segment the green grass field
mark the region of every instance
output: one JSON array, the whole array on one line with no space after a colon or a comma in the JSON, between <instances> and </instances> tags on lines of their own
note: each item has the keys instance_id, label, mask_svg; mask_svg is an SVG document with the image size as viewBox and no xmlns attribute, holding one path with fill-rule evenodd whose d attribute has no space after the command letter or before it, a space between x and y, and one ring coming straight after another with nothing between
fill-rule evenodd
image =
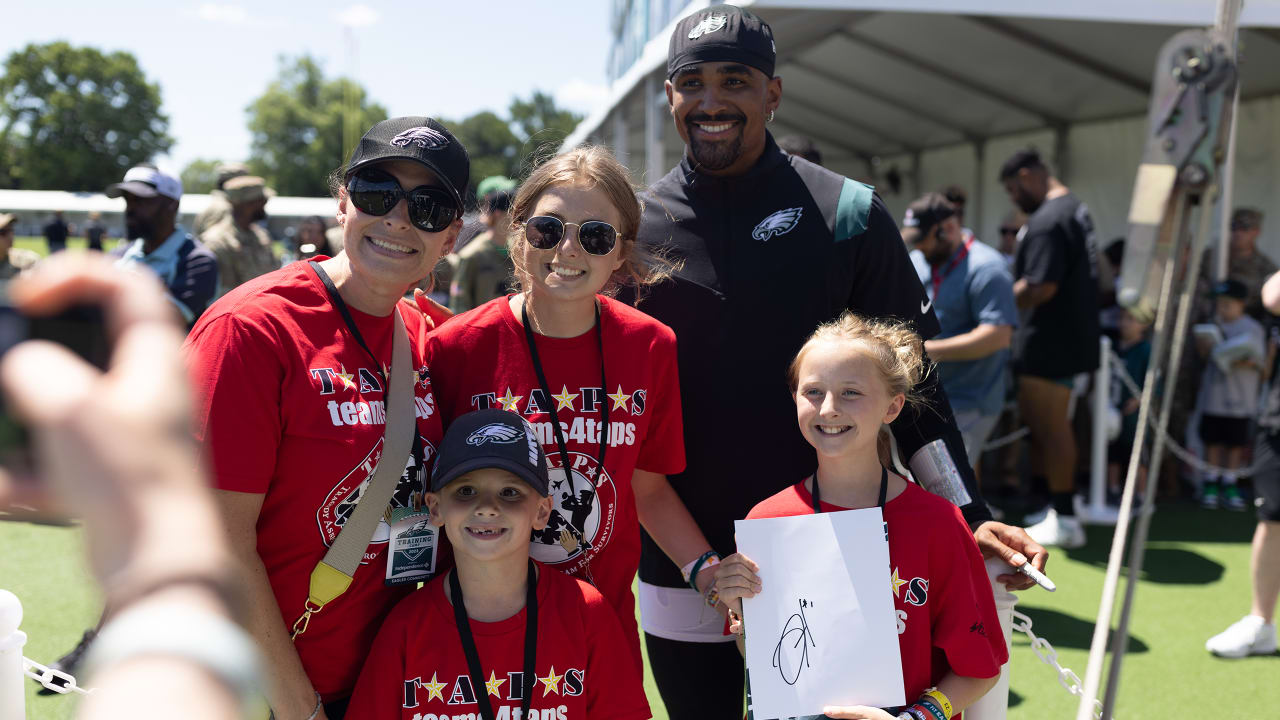
<instances>
[{"instance_id":1,"label":"green grass field","mask_svg":"<svg viewBox=\"0 0 1280 720\"><path fill-rule=\"evenodd\" d=\"M43 236L16 236L14 242L14 246L20 248L31 250L45 257L48 253L47 242ZM73 250L83 250L87 248L87 240L83 236L79 237L68 237L67 248ZM107 240L104 244L104 250L110 252L121 240L113 238Z\"/></svg>"},{"instance_id":2,"label":"green grass field","mask_svg":"<svg viewBox=\"0 0 1280 720\"><path fill-rule=\"evenodd\" d=\"M1122 720L1207 716L1275 717L1280 701L1280 655L1232 661L1210 657L1203 649L1204 640L1247 612L1249 592L1249 542L1254 524L1252 514L1202 511L1183 504L1160 510L1155 519L1133 617L1130 650L1124 663L1122 689L1116 716ZM47 664L76 643L83 629L97 620L99 597L82 564L79 530L0 522L0 586L20 596L26 611L23 627L30 637L24 654ZM1033 619L1033 630L1057 647L1060 662L1083 677L1111 539L1111 528L1094 527L1085 549L1054 553L1048 569L1060 590L1052 595L1038 588L1022 593L1018 608ZM1025 636L1014 635L1009 719L1074 718L1077 703L1058 684L1056 674L1036 658ZM37 697L35 683L28 683L28 719L43 720L72 717L76 701L73 697ZM667 718L650 677L645 684L658 720Z\"/></svg>"}]
</instances>

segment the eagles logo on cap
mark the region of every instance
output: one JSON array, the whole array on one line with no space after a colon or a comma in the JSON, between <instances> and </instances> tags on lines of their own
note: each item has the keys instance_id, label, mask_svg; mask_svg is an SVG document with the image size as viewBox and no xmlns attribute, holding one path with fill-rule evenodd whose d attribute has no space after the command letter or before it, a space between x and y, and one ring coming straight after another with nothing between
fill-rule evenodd
<instances>
[{"instance_id":1,"label":"eagles logo on cap","mask_svg":"<svg viewBox=\"0 0 1280 720\"><path fill-rule=\"evenodd\" d=\"M689 31L687 37L692 40L696 39L708 33L714 32L723 29L727 23L727 17L722 14L712 14L703 19Z\"/></svg>"},{"instance_id":2,"label":"eagles logo on cap","mask_svg":"<svg viewBox=\"0 0 1280 720\"><path fill-rule=\"evenodd\" d=\"M400 147L406 147L412 143L422 149L437 149L448 145L449 141L444 135L428 127L415 127L400 133L391 139L391 144Z\"/></svg>"},{"instance_id":3,"label":"eagles logo on cap","mask_svg":"<svg viewBox=\"0 0 1280 720\"><path fill-rule=\"evenodd\" d=\"M667 74L669 80L682 70L702 63L715 62L739 63L757 69L770 79L775 75L776 50L769 25L750 12L734 5L718 4L702 8L681 19L672 32L668 51Z\"/></svg>"},{"instance_id":4,"label":"eagles logo on cap","mask_svg":"<svg viewBox=\"0 0 1280 720\"><path fill-rule=\"evenodd\" d=\"M903 227L916 227L919 225L919 221L914 212L910 207L905 212L902 223Z\"/></svg>"},{"instance_id":5,"label":"eagles logo on cap","mask_svg":"<svg viewBox=\"0 0 1280 720\"><path fill-rule=\"evenodd\" d=\"M514 442L522 437L519 429L507 423L491 423L480 428L470 434L466 440L466 444L474 446L482 445L487 442L508 443Z\"/></svg>"}]
</instances>

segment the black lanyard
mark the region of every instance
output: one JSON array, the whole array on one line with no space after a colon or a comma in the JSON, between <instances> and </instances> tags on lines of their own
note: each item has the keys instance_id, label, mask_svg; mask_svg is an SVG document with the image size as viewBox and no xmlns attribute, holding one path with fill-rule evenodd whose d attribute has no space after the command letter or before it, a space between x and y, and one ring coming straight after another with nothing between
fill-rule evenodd
<instances>
[{"instance_id":1,"label":"black lanyard","mask_svg":"<svg viewBox=\"0 0 1280 720\"><path fill-rule=\"evenodd\" d=\"M816 470L813 476L812 502L814 514L822 514L821 506L820 489ZM885 507L887 494L887 471L882 465L882 474L878 497L877 506L883 511Z\"/></svg>"},{"instance_id":2,"label":"black lanyard","mask_svg":"<svg viewBox=\"0 0 1280 720\"><path fill-rule=\"evenodd\" d=\"M383 370L383 365L369 347L363 338L351 315L349 310L332 280L320 264L315 261L308 262L324 286L331 302L339 312L347 328L357 343L369 357L373 365L373 369L381 379L384 390L384 402L390 389L388 378ZM425 463L425 459L420 434L414 431L413 435L412 452L415 463L421 469ZM393 312L399 312L398 308L393 308Z\"/></svg>"},{"instance_id":3,"label":"black lanyard","mask_svg":"<svg viewBox=\"0 0 1280 720\"><path fill-rule=\"evenodd\" d=\"M535 373L539 382L551 421L553 432L562 461L562 468L569 483L569 491L576 500L577 493L571 469L571 461L558 416L557 403L553 400L536 345L534 333L526 318L525 301L521 300L520 321L523 326ZM607 391L603 342L603 332L600 309L596 304L595 311L595 321L600 359L601 407L601 423L599 448L594 476L590 479L592 492L586 504L587 516L594 502L600 473L603 469L608 440L609 418L609 399L604 395ZM576 538L586 557L589 549L585 535L586 528L576 528L566 519L570 532L576 534Z\"/></svg>"},{"instance_id":4,"label":"black lanyard","mask_svg":"<svg viewBox=\"0 0 1280 720\"><path fill-rule=\"evenodd\" d=\"M473 691L482 720L495 720L495 714L488 695L477 649L465 608L463 595L458 578L458 572L456 568L449 575L449 585L452 598L455 621L466 658ZM521 705L522 709L521 718L528 718L536 670L536 652L538 628L537 587L537 575L534 563L531 559L528 566L526 608L526 618Z\"/></svg>"}]
</instances>

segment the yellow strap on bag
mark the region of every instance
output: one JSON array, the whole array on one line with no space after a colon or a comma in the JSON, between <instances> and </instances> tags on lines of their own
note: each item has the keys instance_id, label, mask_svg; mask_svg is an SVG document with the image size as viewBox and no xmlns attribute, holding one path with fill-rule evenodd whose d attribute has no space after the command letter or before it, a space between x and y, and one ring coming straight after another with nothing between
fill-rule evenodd
<instances>
[{"instance_id":1,"label":"yellow strap on bag","mask_svg":"<svg viewBox=\"0 0 1280 720\"><path fill-rule=\"evenodd\" d=\"M355 510L344 525L321 561L311 572L308 597L303 613L293 625L291 638L295 639L306 631L311 617L347 590L402 475L412 448L413 434L416 430L413 389L414 377L407 333L398 308L393 311L395 325L389 385L386 395L386 423L382 452L373 475Z\"/></svg>"}]
</instances>

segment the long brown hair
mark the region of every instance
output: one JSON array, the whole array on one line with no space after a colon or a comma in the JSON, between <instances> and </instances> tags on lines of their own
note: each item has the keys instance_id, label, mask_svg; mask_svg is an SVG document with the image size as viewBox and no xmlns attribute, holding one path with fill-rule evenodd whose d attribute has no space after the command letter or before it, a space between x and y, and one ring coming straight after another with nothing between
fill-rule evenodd
<instances>
[{"instance_id":1,"label":"long brown hair","mask_svg":"<svg viewBox=\"0 0 1280 720\"><path fill-rule=\"evenodd\" d=\"M670 277L673 267L666 259L639 246L636 241L642 208L627 170L606 148L599 146L582 146L552 158L537 167L521 185L512 204L510 212L511 221L508 245L515 268L516 287L521 290L529 270L523 264L523 251L527 241L524 236L523 226L541 194L550 187L557 185L580 184L603 190L621 217L619 254L623 262L600 292L607 295L615 294L620 287L626 285L635 286L637 298L643 288Z\"/></svg>"}]
</instances>

